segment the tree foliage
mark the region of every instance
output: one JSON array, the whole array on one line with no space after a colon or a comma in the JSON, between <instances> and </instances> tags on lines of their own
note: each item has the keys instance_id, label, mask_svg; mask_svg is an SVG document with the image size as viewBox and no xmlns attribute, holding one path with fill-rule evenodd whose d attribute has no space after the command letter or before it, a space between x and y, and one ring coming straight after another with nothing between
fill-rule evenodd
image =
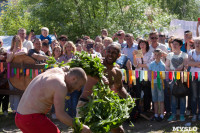
<instances>
[{"instance_id":1,"label":"tree foliage","mask_svg":"<svg viewBox=\"0 0 200 133\"><path fill-rule=\"evenodd\" d=\"M71 40L75 40L77 37L81 37L83 35L88 35L94 38L95 36L100 34L100 29L105 28L109 30L110 35L121 29L127 32L132 33L136 36L140 36L152 29L152 26L158 29L161 27L168 27L171 19L176 18L176 15L170 15L169 11L163 9L158 5L150 6L146 0L114 0L116 1L108 0L21 0L16 3L12 3L8 4L6 10L2 12L2 16L0 18L0 34L14 35L20 27L25 27L28 31L32 29L36 30L36 34L40 34L40 28L44 26L48 27L50 30L50 34L53 34L54 28L58 35L63 34L68 35ZM147 15L148 9L152 12L150 14L152 21L152 23Z\"/></svg>"},{"instance_id":2,"label":"tree foliage","mask_svg":"<svg viewBox=\"0 0 200 133\"><path fill-rule=\"evenodd\" d=\"M158 6L164 10L164 11L168 11L170 14L174 14L178 16L178 18L183 20L187 20L191 21L192 20L197 21L197 18L200 17L200 15L199 16L196 14L200 14L200 10L199 11L200 5L200 1L198 0L145 0L149 5Z\"/></svg>"}]
</instances>

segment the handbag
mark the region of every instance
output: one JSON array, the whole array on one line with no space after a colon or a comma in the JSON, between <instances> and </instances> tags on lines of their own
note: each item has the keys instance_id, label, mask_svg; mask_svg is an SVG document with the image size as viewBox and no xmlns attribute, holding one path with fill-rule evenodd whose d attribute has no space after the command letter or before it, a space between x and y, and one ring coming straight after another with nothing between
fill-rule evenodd
<instances>
[{"instance_id":1,"label":"handbag","mask_svg":"<svg viewBox=\"0 0 200 133\"><path fill-rule=\"evenodd\" d=\"M184 96L188 95L189 91L189 89L186 85L181 82L181 80L176 80L175 84L173 85L172 94L173 95L176 97L186 97Z\"/></svg>"}]
</instances>

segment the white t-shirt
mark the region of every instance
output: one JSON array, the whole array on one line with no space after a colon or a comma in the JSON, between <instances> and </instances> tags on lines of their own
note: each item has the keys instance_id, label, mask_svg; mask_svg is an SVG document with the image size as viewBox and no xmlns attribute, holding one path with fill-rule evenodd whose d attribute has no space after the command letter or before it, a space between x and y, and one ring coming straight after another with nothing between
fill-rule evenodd
<instances>
[{"instance_id":1,"label":"white t-shirt","mask_svg":"<svg viewBox=\"0 0 200 133\"><path fill-rule=\"evenodd\" d=\"M164 45L160 43L159 43L157 47L155 48L151 47L153 46L151 44L150 47L149 51L153 53L156 48L158 48L162 50L163 52L168 53L167 47Z\"/></svg>"},{"instance_id":2,"label":"white t-shirt","mask_svg":"<svg viewBox=\"0 0 200 133\"><path fill-rule=\"evenodd\" d=\"M23 43L23 47L27 48L27 51L31 50L29 49L34 49L33 44L32 42L25 39Z\"/></svg>"},{"instance_id":3,"label":"white t-shirt","mask_svg":"<svg viewBox=\"0 0 200 133\"><path fill-rule=\"evenodd\" d=\"M197 56L196 51L194 48L193 50L190 50L189 54L188 52L188 56L192 57L195 62L200 62L200 54L198 55ZM191 67L190 72L199 72L200 70L200 68L196 67Z\"/></svg>"},{"instance_id":4,"label":"white t-shirt","mask_svg":"<svg viewBox=\"0 0 200 133\"><path fill-rule=\"evenodd\" d=\"M184 52L181 51L179 55L175 55L174 52L169 53L166 58L169 60L170 60L170 69L173 70L177 69L178 68L183 66L184 60L185 59L189 58L188 57L188 54Z\"/></svg>"}]
</instances>

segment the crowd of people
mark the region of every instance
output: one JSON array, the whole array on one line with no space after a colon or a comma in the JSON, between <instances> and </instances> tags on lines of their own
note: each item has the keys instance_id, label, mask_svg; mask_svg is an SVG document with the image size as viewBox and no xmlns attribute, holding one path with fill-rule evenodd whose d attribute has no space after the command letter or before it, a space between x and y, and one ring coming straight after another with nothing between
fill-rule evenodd
<instances>
[{"instance_id":1,"label":"crowd of people","mask_svg":"<svg viewBox=\"0 0 200 133\"><path fill-rule=\"evenodd\" d=\"M112 35L108 33L108 29L102 29L101 34L92 39L88 36L83 36L82 38L78 38L75 43L73 41L69 41L67 35L62 35L57 38L57 40L52 40L49 34L49 30L46 26L41 29L41 34L39 38L34 38L33 33L26 38L26 29L22 28L18 30L18 34L13 37L10 49L6 50L3 46L3 40L0 38L0 58L1 62L11 62L14 57L18 55L26 54L34 59L38 63L45 63L45 61L49 56L53 56L58 63L64 61L64 63L70 62L70 60L74 58L75 52L85 51L101 59L105 59L106 51L109 45L120 45L120 55L116 62L115 66L120 69L131 70L172 71L183 71L198 72L200 69L200 40L198 28L200 24L198 21L197 28L197 37L193 39L192 32L188 30L184 32L184 39L181 39L174 36L167 37L164 33L154 31L150 32L148 38L137 37L135 40L133 33L126 33L122 29ZM186 102L186 96L178 98L171 94L175 81L174 79L170 80L165 79L160 83L164 82L164 88L162 85L158 88L158 80L154 79L153 86L150 81L140 81L138 77L136 80L137 84L135 85L128 83L123 84L132 97L136 99L136 106L134 111L138 113L154 110L154 115L151 120L162 121L166 117L168 121L172 121L176 120L177 108L180 109L180 121L185 121L185 115L192 114L192 121L200 120L200 81L196 79L190 81L189 94ZM16 113L21 96L17 95L0 95L0 105L2 102L2 110L6 116L8 113L8 104L10 101L10 106L13 112ZM72 117L76 117L76 107L82 92L77 90L70 94L67 94L67 98L65 100L65 110ZM51 110L52 118L56 119L55 110L53 106ZM10 90L17 90L8 80ZM141 99L143 99L143 108L141 105ZM84 91L84 87L80 90Z\"/></svg>"}]
</instances>

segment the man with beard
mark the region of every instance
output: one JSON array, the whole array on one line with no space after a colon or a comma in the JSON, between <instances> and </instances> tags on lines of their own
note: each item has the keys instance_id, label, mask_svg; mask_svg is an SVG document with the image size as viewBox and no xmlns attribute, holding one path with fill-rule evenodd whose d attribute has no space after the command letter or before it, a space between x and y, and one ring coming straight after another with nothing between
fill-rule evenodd
<instances>
[{"instance_id":1,"label":"man with beard","mask_svg":"<svg viewBox=\"0 0 200 133\"><path fill-rule=\"evenodd\" d=\"M104 64L106 68L105 72L104 70L107 79L106 81L109 85L110 88L121 97L123 98L127 98L129 95L126 90L123 86L122 81L122 74L121 72L114 64L116 61L119 56L120 58L120 54L121 48L120 44L116 43L111 43L107 48L105 58L103 61L103 66ZM77 113L79 109L78 108L82 106L88 102L88 96L91 96L92 92L92 87L100 80L91 76L89 80L88 78L88 82L89 84L86 83L86 84L83 91L82 95L80 97L77 107ZM124 133L124 130L122 126L119 127L111 130L112 133Z\"/></svg>"},{"instance_id":2,"label":"man with beard","mask_svg":"<svg viewBox=\"0 0 200 133\"><path fill-rule=\"evenodd\" d=\"M44 132L49 133L58 133L60 132L56 125L51 122L46 116L45 114L51 109L52 104L54 104L55 108L56 115L59 120L65 124L72 127L73 125L73 119L64 111L65 103L65 98L67 93L70 93L76 90L80 91L81 87L85 84L87 80L87 76L82 68L72 68L68 71L67 67L64 68L55 68L48 70L45 72L35 77L26 89L23 95L19 104L15 118L15 122L18 128L19 128L23 131L21 132L35 133L39 132L44 133ZM83 126L82 133L87 132L85 133L89 133L91 132L88 126L84 125Z\"/></svg>"}]
</instances>

